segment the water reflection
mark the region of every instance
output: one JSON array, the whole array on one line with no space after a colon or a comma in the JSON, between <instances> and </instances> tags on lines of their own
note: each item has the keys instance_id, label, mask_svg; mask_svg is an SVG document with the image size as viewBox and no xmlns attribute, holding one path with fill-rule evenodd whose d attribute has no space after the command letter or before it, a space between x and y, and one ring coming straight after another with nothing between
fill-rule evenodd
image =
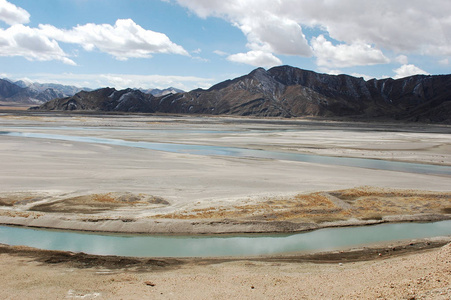
<instances>
[{"instance_id":1,"label":"water reflection","mask_svg":"<svg viewBox=\"0 0 451 300\"><path fill-rule=\"evenodd\" d=\"M260 235L236 236L158 236L136 235L111 235L35 229L20 227L14 227L0 226L0 243L12 245L24 245L43 249L72 251L103 255L114 255L144 257L191 257L260 255L312 250L317 251L330 250L377 242L451 235L451 221L442 221L431 223L409 223L387 224L359 227L330 228L304 233L289 235L278 235L264 236Z\"/></svg>"}]
</instances>

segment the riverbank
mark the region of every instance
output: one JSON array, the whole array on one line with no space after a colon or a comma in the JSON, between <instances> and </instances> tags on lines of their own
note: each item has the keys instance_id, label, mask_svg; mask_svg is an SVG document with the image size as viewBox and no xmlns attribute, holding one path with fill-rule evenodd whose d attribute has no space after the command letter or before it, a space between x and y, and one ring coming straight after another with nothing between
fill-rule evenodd
<instances>
[{"instance_id":1,"label":"riverbank","mask_svg":"<svg viewBox=\"0 0 451 300\"><path fill-rule=\"evenodd\" d=\"M224 234L249 233L293 233L333 227L373 225L383 223L416 222L429 222L451 219L451 209L450 205L451 193L411 190L384 189L371 187L363 187L352 189L258 198L236 199L232 201L217 201L188 203L181 207L160 198L144 194L120 193L91 194L78 196L43 193L8 193L0 194L0 224L45 228L100 232L156 234Z\"/></svg>"},{"instance_id":2,"label":"riverbank","mask_svg":"<svg viewBox=\"0 0 451 300\"><path fill-rule=\"evenodd\" d=\"M39 250L21 247L0 246L0 297L4 299L14 298L29 299L43 298L62 299L82 298L87 299L132 299L141 298L164 299L186 299L187 295L197 299L273 299L378 299L448 299L451 294L451 275L449 271L451 266L451 244L443 245L450 242L450 238L430 239L390 243L330 252L297 254L288 256L266 257L251 257L235 259L219 258L204 259L196 258L183 259L135 258L95 256L78 253Z\"/></svg>"}]
</instances>

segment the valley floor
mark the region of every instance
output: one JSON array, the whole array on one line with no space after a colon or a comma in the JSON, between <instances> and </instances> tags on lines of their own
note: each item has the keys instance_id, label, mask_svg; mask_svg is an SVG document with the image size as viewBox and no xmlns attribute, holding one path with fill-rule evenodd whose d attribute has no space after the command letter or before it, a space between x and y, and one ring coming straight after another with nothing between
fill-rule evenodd
<instances>
[{"instance_id":1,"label":"valley floor","mask_svg":"<svg viewBox=\"0 0 451 300\"><path fill-rule=\"evenodd\" d=\"M449 126L441 126L338 122L305 120L262 119L131 115L109 115L52 113L6 112L0 115L0 132L19 133L23 136L1 135L0 154L0 223L34 226L99 231L204 233L301 231L321 227L366 224L382 221L435 220L450 218L450 175L394 171L319 163L227 155L199 155L184 152L158 151L115 144L105 144L105 140L155 143L169 147L173 145L202 145L295 153L384 159L447 166L451 166L451 137ZM94 141L78 141L77 137L90 138ZM38 138L39 134L51 135Z\"/></svg>"},{"instance_id":2,"label":"valley floor","mask_svg":"<svg viewBox=\"0 0 451 300\"><path fill-rule=\"evenodd\" d=\"M296 161L223 155L211 156L180 152L158 151L115 144L97 143L64 139L60 136L99 138L106 140L216 146L345 157L372 158L380 160L410 162L451 167L451 126L411 124L355 123L309 120L255 119L242 118L40 113L3 111L0 116L0 223L32 226L99 231L161 233L291 232L331 226L371 224L383 221L425 221L451 218L451 175L445 174L417 173ZM164 260L161 264L169 267L140 271L120 264L119 269L99 264L88 268L38 259L41 253L0 246L1 298L83 298L128 299L148 297L166 299L185 299L187 294L200 299L250 298L307 299L355 298L372 299L449 299L451 292L450 244L442 248L381 258L339 262L325 260L320 264L304 261L262 260L244 259L209 263L205 260L195 260L178 265ZM55 138L26 137L26 134L52 134ZM17 137L6 133L22 133Z\"/></svg>"}]
</instances>

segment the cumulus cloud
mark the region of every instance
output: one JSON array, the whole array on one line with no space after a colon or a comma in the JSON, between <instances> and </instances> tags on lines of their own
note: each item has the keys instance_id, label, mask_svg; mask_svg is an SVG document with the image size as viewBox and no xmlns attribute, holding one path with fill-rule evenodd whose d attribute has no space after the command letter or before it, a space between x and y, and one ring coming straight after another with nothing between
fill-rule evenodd
<instances>
[{"instance_id":1,"label":"cumulus cloud","mask_svg":"<svg viewBox=\"0 0 451 300\"><path fill-rule=\"evenodd\" d=\"M21 24L17 24L10 27L5 30L0 28L0 56L22 56L29 60L43 61L58 60L70 65L75 65L75 62L68 58L68 55L61 49L59 45L54 39L50 39L41 33L38 29L25 26Z\"/></svg>"},{"instance_id":2,"label":"cumulus cloud","mask_svg":"<svg viewBox=\"0 0 451 300\"><path fill-rule=\"evenodd\" d=\"M20 24L24 24L29 22L30 14L25 10L5 0L0 0L0 20L1 20L7 24L10 25Z\"/></svg>"},{"instance_id":3,"label":"cumulus cloud","mask_svg":"<svg viewBox=\"0 0 451 300\"><path fill-rule=\"evenodd\" d=\"M96 24L90 23L83 25L79 25L70 30L65 30L59 29L51 25L39 25L39 28L43 35L50 37L62 42L78 44L88 51L96 49L109 54L120 60L126 60L129 58L147 58L151 57L153 53L170 53L184 55L189 55L187 51L182 47L172 42L165 34L144 29L140 26L130 19L119 19L113 26L109 24Z\"/></svg>"},{"instance_id":4,"label":"cumulus cloud","mask_svg":"<svg viewBox=\"0 0 451 300\"><path fill-rule=\"evenodd\" d=\"M294 20L283 15L277 14L279 6L279 1L261 0L249 0L247 1L235 0L228 1L216 0L207 1L199 0L190 1L186 0L177 0L178 3L188 8L202 18L213 16L223 18L241 30L246 37L248 42L246 46L251 50L246 53L240 53L234 54L228 57L229 60L248 64L256 66L257 62L261 61L264 63L257 66L269 66L282 63L274 54L306 56L311 56L312 52L299 23Z\"/></svg>"},{"instance_id":5,"label":"cumulus cloud","mask_svg":"<svg viewBox=\"0 0 451 300\"><path fill-rule=\"evenodd\" d=\"M143 28L130 19L118 19L114 25L89 23L84 25L79 25L69 30L60 29L50 25L40 25L35 29L21 24L29 22L30 14L25 10L12 4L5 0L0 0L0 19L12 26L6 29L0 29L0 56L22 56L29 60L47 61L52 60L60 60L67 64L75 65L74 61L63 51L58 42L76 44L80 45L87 51L98 50L109 54L120 60L126 60L130 58L149 58L155 53L169 53L189 56L188 52L181 46L174 43L164 34Z\"/></svg>"},{"instance_id":6,"label":"cumulus cloud","mask_svg":"<svg viewBox=\"0 0 451 300\"><path fill-rule=\"evenodd\" d=\"M252 18L242 18L237 25L247 37L248 41L247 45L250 49L258 51L264 51L286 55L311 56L312 53L310 48L299 24L292 20L277 16L269 12L264 12L257 17L253 16Z\"/></svg>"},{"instance_id":7,"label":"cumulus cloud","mask_svg":"<svg viewBox=\"0 0 451 300\"><path fill-rule=\"evenodd\" d=\"M247 64L254 66L261 67L270 67L282 64L281 60L268 52L260 51L250 51L246 53L240 53L231 55L226 58L230 61Z\"/></svg>"},{"instance_id":8,"label":"cumulus cloud","mask_svg":"<svg viewBox=\"0 0 451 300\"><path fill-rule=\"evenodd\" d=\"M427 75L429 75L429 73L419 68L412 64L407 64L409 65L403 65L399 68L392 71L394 71L396 75L392 78L397 79L402 78L414 75L422 74Z\"/></svg>"},{"instance_id":9,"label":"cumulus cloud","mask_svg":"<svg viewBox=\"0 0 451 300\"><path fill-rule=\"evenodd\" d=\"M401 64L405 65L408 64L408 57L404 55L400 55L396 57L396 61Z\"/></svg>"},{"instance_id":10,"label":"cumulus cloud","mask_svg":"<svg viewBox=\"0 0 451 300\"><path fill-rule=\"evenodd\" d=\"M239 28L246 36L250 50L292 55L309 56L313 54L303 33L304 28L313 28L325 31L329 37L339 42L335 50L350 50L356 52L361 56L357 61L348 63L349 58L335 57L331 55L324 56L324 46L313 50L321 63L331 63L330 67L345 65L387 63L386 59L381 52L386 50L401 54L439 55L446 56L451 55L451 20L449 16L451 9L451 0L435 0L433 4L427 5L421 0L344 0L336 1L314 0L209 0L173 0L203 18L210 17L219 17ZM316 50L323 51L319 55Z\"/></svg>"},{"instance_id":11,"label":"cumulus cloud","mask_svg":"<svg viewBox=\"0 0 451 300\"><path fill-rule=\"evenodd\" d=\"M319 66L346 67L365 65L370 65L388 63L389 59L385 57L381 50L375 49L369 45L364 43L358 42L348 45L346 44L334 45L322 35L312 38L312 47L317 58L317 63Z\"/></svg>"}]
</instances>

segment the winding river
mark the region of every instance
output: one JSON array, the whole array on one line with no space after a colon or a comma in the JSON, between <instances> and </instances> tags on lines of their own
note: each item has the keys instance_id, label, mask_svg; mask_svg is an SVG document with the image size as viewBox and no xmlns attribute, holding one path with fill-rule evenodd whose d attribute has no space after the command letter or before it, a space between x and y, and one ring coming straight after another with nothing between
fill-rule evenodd
<instances>
[{"instance_id":1,"label":"winding river","mask_svg":"<svg viewBox=\"0 0 451 300\"><path fill-rule=\"evenodd\" d=\"M451 221L441 221L430 223L396 223L357 227L327 228L303 233L287 235L248 235L234 236L230 235L222 236L215 235L207 236L160 236L86 233L70 231L34 229L21 227L0 226L0 243L12 245L24 245L42 249L70 251L101 255L114 255L140 257L202 257L225 256L246 256L291 253L299 251L325 251L366 244L391 241L451 235Z\"/></svg>"}]
</instances>

